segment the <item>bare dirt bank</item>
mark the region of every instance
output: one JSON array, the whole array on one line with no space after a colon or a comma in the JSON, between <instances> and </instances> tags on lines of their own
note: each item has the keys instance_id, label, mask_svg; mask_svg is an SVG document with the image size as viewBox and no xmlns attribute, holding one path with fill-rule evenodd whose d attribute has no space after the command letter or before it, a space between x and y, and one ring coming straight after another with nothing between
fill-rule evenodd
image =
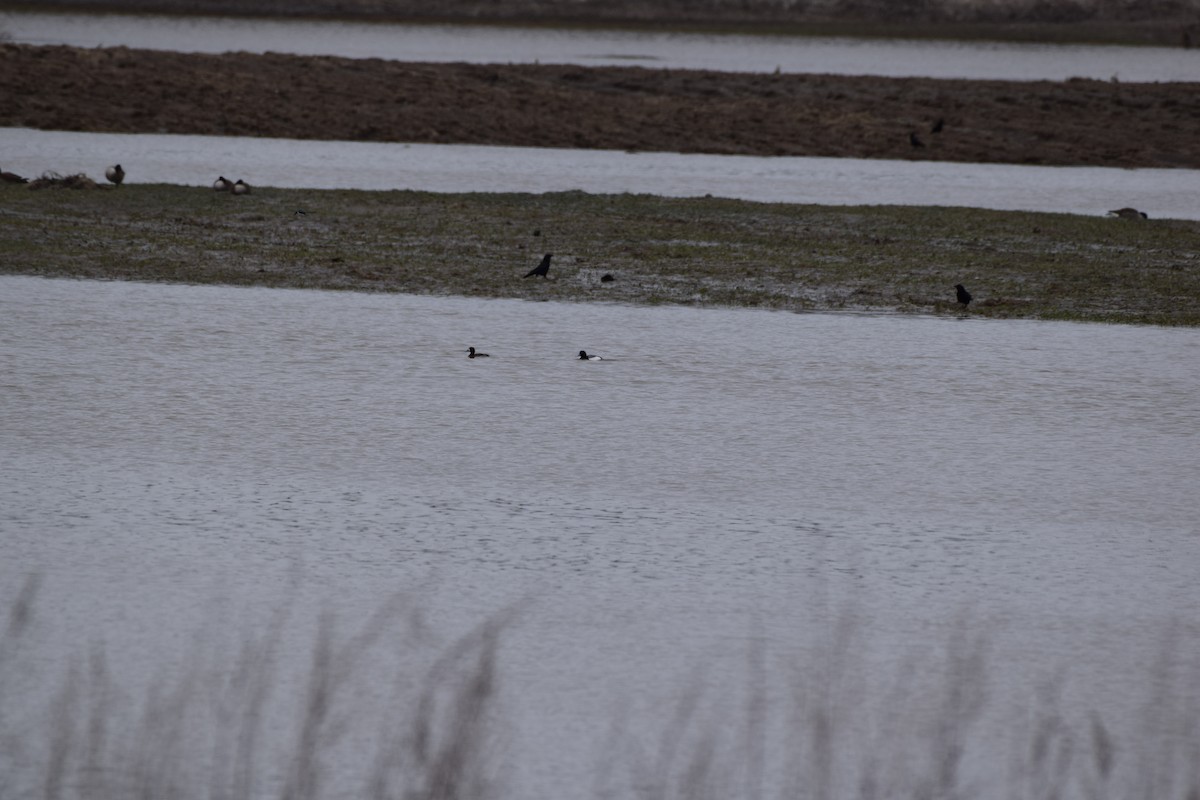
<instances>
[{"instance_id":1,"label":"bare dirt bank","mask_svg":"<svg viewBox=\"0 0 1200 800\"><path fill-rule=\"evenodd\" d=\"M1088 80L1034 83L809 75L761 75L661 69L525 65L418 64L378 60L246 54L203 55L127 49L84 49L0 44L0 126L127 133L178 133L336 140L393 141L771 155L911 159L1032 164L1200 168L1200 83L1126 84ZM939 118L945 121L940 134L930 130ZM923 146L911 144L913 131Z\"/></svg>"},{"instance_id":2,"label":"bare dirt bank","mask_svg":"<svg viewBox=\"0 0 1200 800\"><path fill-rule=\"evenodd\" d=\"M1200 2L1196 0L1140 0L1131 3L1108 0L440 0L436 4L423 0L0 0L0 8L152 14L324 18L388 22L432 22L699 30L861 37L972 39L1011 41L1114 43L1168 46L1200 46Z\"/></svg>"}]
</instances>

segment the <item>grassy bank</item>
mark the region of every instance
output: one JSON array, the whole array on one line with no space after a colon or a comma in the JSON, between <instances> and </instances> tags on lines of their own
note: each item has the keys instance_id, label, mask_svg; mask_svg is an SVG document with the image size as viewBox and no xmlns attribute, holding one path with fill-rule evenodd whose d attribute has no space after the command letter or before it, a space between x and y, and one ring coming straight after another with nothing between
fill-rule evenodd
<instances>
[{"instance_id":1,"label":"grassy bank","mask_svg":"<svg viewBox=\"0 0 1200 800\"><path fill-rule=\"evenodd\" d=\"M41 190L3 184L0 188L0 273L555 300L772 308L798 311L848 309L960 315L953 286L962 282L974 295L970 316L1178 325L1200 325L1200 223L948 208L812 206L572 192L551 194L449 194L261 189L243 198L194 187L139 185L95 191ZM522 277L547 252L556 254L548 279Z\"/></svg>"}]
</instances>

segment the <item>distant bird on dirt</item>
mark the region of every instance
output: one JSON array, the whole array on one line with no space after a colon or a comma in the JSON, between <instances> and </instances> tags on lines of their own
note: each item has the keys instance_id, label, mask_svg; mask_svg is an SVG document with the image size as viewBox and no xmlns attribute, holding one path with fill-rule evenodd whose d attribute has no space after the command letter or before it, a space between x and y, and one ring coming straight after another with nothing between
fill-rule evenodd
<instances>
[{"instance_id":1,"label":"distant bird on dirt","mask_svg":"<svg viewBox=\"0 0 1200 800\"><path fill-rule=\"evenodd\" d=\"M1144 212L1141 212L1136 209L1129 207L1109 211L1108 215L1126 219L1132 219L1136 220L1143 219L1148 219L1148 215Z\"/></svg>"},{"instance_id":2,"label":"distant bird on dirt","mask_svg":"<svg viewBox=\"0 0 1200 800\"><path fill-rule=\"evenodd\" d=\"M606 273L600 279L601 283L613 282L615 279L613 275Z\"/></svg>"},{"instance_id":3,"label":"distant bird on dirt","mask_svg":"<svg viewBox=\"0 0 1200 800\"><path fill-rule=\"evenodd\" d=\"M109 167L105 171L105 176L107 180L117 186L121 185L125 176L125 172L120 164L117 164Z\"/></svg>"},{"instance_id":4,"label":"distant bird on dirt","mask_svg":"<svg viewBox=\"0 0 1200 800\"><path fill-rule=\"evenodd\" d=\"M213 184L213 190L220 192L230 191L233 184L222 176L220 176Z\"/></svg>"},{"instance_id":5,"label":"distant bird on dirt","mask_svg":"<svg viewBox=\"0 0 1200 800\"><path fill-rule=\"evenodd\" d=\"M6 171L0 171L0 180L9 183L28 183L29 180L14 173Z\"/></svg>"},{"instance_id":6,"label":"distant bird on dirt","mask_svg":"<svg viewBox=\"0 0 1200 800\"><path fill-rule=\"evenodd\" d=\"M924 143L917 135L915 131L910 133L909 137L910 145L914 148L921 148L926 147Z\"/></svg>"},{"instance_id":7,"label":"distant bird on dirt","mask_svg":"<svg viewBox=\"0 0 1200 800\"><path fill-rule=\"evenodd\" d=\"M477 353L474 347L469 347L467 352L469 353L468 357L471 359L478 358L491 357L486 353Z\"/></svg>"},{"instance_id":8,"label":"distant bird on dirt","mask_svg":"<svg viewBox=\"0 0 1200 800\"><path fill-rule=\"evenodd\" d=\"M231 190L234 195L242 195L251 193L251 189L250 185L245 183L243 180L239 179L233 185Z\"/></svg>"},{"instance_id":9,"label":"distant bird on dirt","mask_svg":"<svg viewBox=\"0 0 1200 800\"><path fill-rule=\"evenodd\" d=\"M550 265L552 254L546 253L540 263L540 264L523 277L526 278L537 275L538 276L547 277L548 272Z\"/></svg>"},{"instance_id":10,"label":"distant bird on dirt","mask_svg":"<svg viewBox=\"0 0 1200 800\"><path fill-rule=\"evenodd\" d=\"M972 295L968 292L962 284L957 284L955 287L957 301L965 308L969 305L972 299Z\"/></svg>"},{"instance_id":11,"label":"distant bird on dirt","mask_svg":"<svg viewBox=\"0 0 1200 800\"><path fill-rule=\"evenodd\" d=\"M582 349L579 353L579 360L592 361L596 361L603 360L602 356L594 355L589 355Z\"/></svg>"},{"instance_id":12,"label":"distant bird on dirt","mask_svg":"<svg viewBox=\"0 0 1200 800\"><path fill-rule=\"evenodd\" d=\"M930 130L930 133L937 134L943 131L944 127L944 119L939 117L933 124Z\"/></svg>"}]
</instances>

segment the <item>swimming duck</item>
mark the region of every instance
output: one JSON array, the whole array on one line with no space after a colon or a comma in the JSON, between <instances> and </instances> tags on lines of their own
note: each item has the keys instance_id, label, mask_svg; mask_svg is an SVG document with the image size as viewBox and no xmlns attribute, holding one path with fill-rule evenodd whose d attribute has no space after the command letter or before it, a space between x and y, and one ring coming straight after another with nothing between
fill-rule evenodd
<instances>
[{"instance_id":1,"label":"swimming duck","mask_svg":"<svg viewBox=\"0 0 1200 800\"><path fill-rule=\"evenodd\" d=\"M594 355L589 355L582 349L579 353L579 360L596 361L603 360L602 356Z\"/></svg>"},{"instance_id":2,"label":"swimming duck","mask_svg":"<svg viewBox=\"0 0 1200 800\"><path fill-rule=\"evenodd\" d=\"M474 358L491 357L486 353L477 353L474 347L469 347L467 352L469 353L469 358L474 359Z\"/></svg>"}]
</instances>

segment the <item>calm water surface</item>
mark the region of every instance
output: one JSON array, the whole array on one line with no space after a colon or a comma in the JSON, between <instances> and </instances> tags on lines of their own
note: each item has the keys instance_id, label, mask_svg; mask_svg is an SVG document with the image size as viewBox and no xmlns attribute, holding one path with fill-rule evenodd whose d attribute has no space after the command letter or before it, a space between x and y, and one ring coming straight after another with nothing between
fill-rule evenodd
<instances>
[{"instance_id":1,"label":"calm water surface","mask_svg":"<svg viewBox=\"0 0 1200 800\"><path fill-rule=\"evenodd\" d=\"M461 25L400 25L363 23L60 14L11 13L0 17L0 22L17 42L63 44L82 47L121 46L191 52L277 52L427 62L516 63L564 63L751 72L821 73L886 76L1026 80L1063 80L1072 77L1134 81L1200 81L1200 52L1173 48L851 39L772 36L709 35L656 32L535 29Z\"/></svg>"},{"instance_id":2,"label":"calm water surface","mask_svg":"<svg viewBox=\"0 0 1200 800\"><path fill-rule=\"evenodd\" d=\"M101 635L113 646L116 673L134 681L174 649L216 598L248 615L288 603L301 615L328 604L359 618L395 591L421 592L436 626L462 631L500 607L527 603L503 656L511 713L519 729L510 744L516 797L583 797L596 782L594 758L623 699L629 735L653 730L688 675L738 684L750 640L780 660L825 640L842 609L858 609L864 656L892 678L912 654L927 654L969 613L993 641L991 701L1022 710L1028 692L1062 668L1068 673L1067 712L1098 710L1118 729L1149 686L1143 680L1173 623L1200 619L1200 458L1200 331L964 319L645 308L271 290L56 281L0 277L0 583L13 588L24 573L42 572L52 612L38 651L53 666ZM1180 655L1194 664L1197 638L1177 638ZM580 348L606 356L594 364L574 360ZM468 344L492 353L487 360L467 360ZM292 565L302 564L298 596Z\"/></svg>"},{"instance_id":3,"label":"calm water surface","mask_svg":"<svg viewBox=\"0 0 1200 800\"><path fill-rule=\"evenodd\" d=\"M1134 206L1157 218L1200 219L1200 172L1194 170L1037 167L855 159L758 157L482 146L328 142L231 137L73 133L0 128L5 170L36 176L49 169L65 175L82 172L99 178L107 164L123 163L129 183L167 183L207 186L220 174L263 187L385 190L410 189L443 192L542 192L580 190L595 193L647 193L680 197L712 195L757 201L838 205L877 204L955 206L1102 215L1115 208Z\"/></svg>"}]
</instances>

